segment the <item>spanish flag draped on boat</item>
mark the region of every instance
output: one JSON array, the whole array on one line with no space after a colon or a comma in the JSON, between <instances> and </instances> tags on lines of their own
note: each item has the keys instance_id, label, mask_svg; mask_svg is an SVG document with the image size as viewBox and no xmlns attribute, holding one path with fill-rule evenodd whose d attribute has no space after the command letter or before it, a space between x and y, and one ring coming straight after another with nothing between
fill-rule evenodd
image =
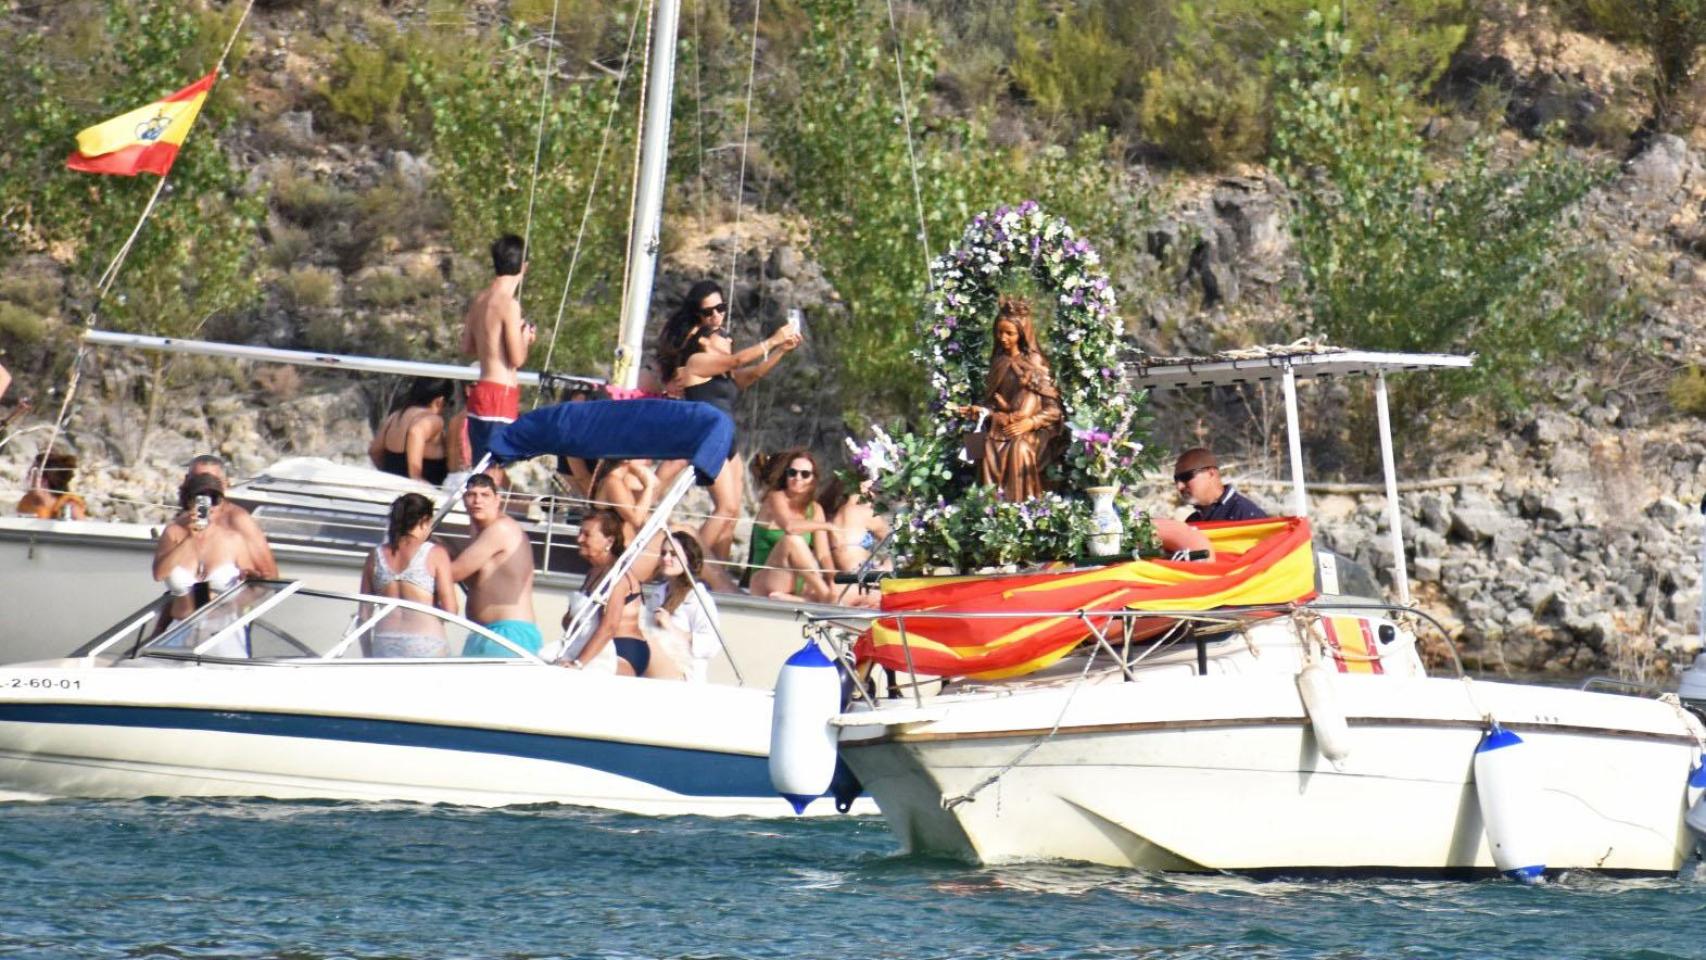
<instances>
[{"instance_id":1,"label":"spanish flag draped on boat","mask_svg":"<svg viewBox=\"0 0 1706 960\"><path fill-rule=\"evenodd\" d=\"M992 679L1021 675L1050 665L1093 634L1078 615L1030 616L1025 614L1082 611L1088 614L1125 610L1206 610L1219 607L1282 604L1314 597L1314 565L1309 524L1305 518L1285 517L1253 521L1200 524L1215 550L1213 561L1136 560L1097 568L1012 575L891 579L883 582L882 611L905 614L903 639L898 619L882 616L856 641L857 660L925 675ZM1136 622L1135 637L1153 636L1175 622L1168 617ZM1019 614L1013 617L967 619L934 617L930 613ZM1112 618L1091 616L1088 620L1105 633Z\"/></svg>"},{"instance_id":2,"label":"spanish flag draped on boat","mask_svg":"<svg viewBox=\"0 0 1706 960\"><path fill-rule=\"evenodd\" d=\"M133 176L145 172L166 176L183 142L201 109L216 78L215 72L157 101L81 131L77 136L77 148L66 161L69 169L92 173Z\"/></svg>"}]
</instances>

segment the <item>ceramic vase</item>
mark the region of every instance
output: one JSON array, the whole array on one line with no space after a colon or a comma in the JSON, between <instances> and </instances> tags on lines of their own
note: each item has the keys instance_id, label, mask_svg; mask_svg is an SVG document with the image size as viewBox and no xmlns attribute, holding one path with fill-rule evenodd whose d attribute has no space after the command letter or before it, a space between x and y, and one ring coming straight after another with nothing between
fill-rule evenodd
<instances>
[{"instance_id":1,"label":"ceramic vase","mask_svg":"<svg viewBox=\"0 0 1706 960\"><path fill-rule=\"evenodd\" d=\"M1091 535L1089 539L1089 554L1098 558L1110 558L1120 555L1123 536L1123 522L1113 503L1119 488L1115 486L1097 486L1086 488L1086 492L1092 499Z\"/></svg>"}]
</instances>

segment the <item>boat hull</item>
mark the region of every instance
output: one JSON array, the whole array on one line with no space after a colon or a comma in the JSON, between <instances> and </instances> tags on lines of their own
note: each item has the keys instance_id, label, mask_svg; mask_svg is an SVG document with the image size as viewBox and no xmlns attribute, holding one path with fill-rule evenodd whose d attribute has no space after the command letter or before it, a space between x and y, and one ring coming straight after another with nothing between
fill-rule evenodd
<instances>
[{"instance_id":1,"label":"boat hull","mask_svg":"<svg viewBox=\"0 0 1706 960\"><path fill-rule=\"evenodd\" d=\"M843 736L842 753L907 849L989 863L1060 859L1160 870L1270 872L1478 873L1494 871L1473 781L1473 757L1489 712L1524 739L1533 780L1528 816L1543 824L1548 868L1672 874L1693 848L1684 826L1685 782L1699 749L1684 719L1667 703L1575 691L1487 683L1347 676L1334 679L1350 725L1351 754L1337 767L1322 756L1291 677L1206 677L1170 684L1116 684L959 702L939 697L940 718L894 728L854 727Z\"/></svg>"},{"instance_id":2,"label":"boat hull","mask_svg":"<svg viewBox=\"0 0 1706 960\"><path fill-rule=\"evenodd\" d=\"M0 790L23 796L126 798L154 796L234 796L296 799L387 800L491 806L534 803L566 803L644 814L786 816L792 811L770 788L766 759L772 698L767 691L600 676L519 664L415 664L410 665L140 667L19 667L0 670ZM822 801L807 812L833 813L833 805Z\"/></svg>"}]
</instances>

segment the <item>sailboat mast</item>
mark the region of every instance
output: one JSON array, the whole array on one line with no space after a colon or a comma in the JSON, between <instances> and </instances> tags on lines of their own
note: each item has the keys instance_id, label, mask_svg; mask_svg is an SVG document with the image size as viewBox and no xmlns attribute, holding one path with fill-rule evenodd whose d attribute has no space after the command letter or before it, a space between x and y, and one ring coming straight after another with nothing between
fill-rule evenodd
<instances>
[{"instance_id":1,"label":"sailboat mast","mask_svg":"<svg viewBox=\"0 0 1706 960\"><path fill-rule=\"evenodd\" d=\"M669 141L679 9L679 0L656 0L644 117L639 175L634 200L633 231L629 239L628 269L618 343L611 383L628 388L636 387L659 250L659 236Z\"/></svg>"}]
</instances>

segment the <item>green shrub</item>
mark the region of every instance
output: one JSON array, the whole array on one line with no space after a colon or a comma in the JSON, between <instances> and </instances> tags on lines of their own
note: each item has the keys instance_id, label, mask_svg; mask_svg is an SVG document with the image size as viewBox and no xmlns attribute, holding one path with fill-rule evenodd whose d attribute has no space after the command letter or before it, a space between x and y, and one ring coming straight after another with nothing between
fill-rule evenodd
<instances>
[{"instance_id":1,"label":"green shrub","mask_svg":"<svg viewBox=\"0 0 1706 960\"><path fill-rule=\"evenodd\" d=\"M1505 407L1518 406L1555 358L1569 355L1616 323L1628 308L1613 279L1574 227L1578 202L1609 175L1552 143L1512 164L1494 163L1491 137L1471 142L1449 166L1435 167L1406 114L1403 92L1389 81L1361 82L1349 68L1351 45L1325 18L1311 13L1305 33L1285 50L1275 77L1274 167L1294 193L1293 224L1309 316L1300 318L1294 334L1317 332L1337 344L1367 349L1480 354L1475 368L1463 375L1427 378L1426 387L1403 395L1416 412L1456 400L1481 398Z\"/></svg>"},{"instance_id":2,"label":"green shrub","mask_svg":"<svg viewBox=\"0 0 1706 960\"><path fill-rule=\"evenodd\" d=\"M0 301L0 341L10 341L22 344L32 344L40 341L45 334L46 324L42 317L29 309L8 301Z\"/></svg>"},{"instance_id":3,"label":"green shrub","mask_svg":"<svg viewBox=\"0 0 1706 960\"><path fill-rule=\"evenodd\" d=\"M1266 80L1226 47L1211 45L1202 50L1180 54L1147 75L1140 113L1143 129L1168 154L1186 164L1201 167L1220 167L1261 157L1267 137Z\"/></svg>"},{"instance_id":4,"label":"green shrub","mask_svg":"<svg viewBox=\"0 0 1706 960\"><path fill-rule=\"evenodd\" d=\"M433 293L439 288L440 283L436 277L416 277L403 274L380 271L370 275L356 285L356 300L365 305L382 308L393 307Z\"/></svg>"},{"instance_id":5,"label":"green shrub","mask_svg":"<svg viewBox=\"0 0 1706 960\"><path fill-rule=\"evenodd\" d=\"M1673 409L1679 413L1697 417L1706 417L1706 371L1697 365L1690 364L1673 378L1667 388L1667 394Z\"/></svg>"},{"instance_id":6,"label":"green shrub","mask_svg":"<svg viewBox=\"0 0 1706 960\"><path fill-rule=\"evenodd\" d=\"M286 223L282 223L270 229L270 242L266 248L266 260L272 266L281 270L287 270L305 260L313 249L311 234L303 228Z\"/></svg>"},{"instance_id":7,"label":"green shrub","mask_svg":"<svg viewBox=\"0 0 1706 960\"><path fill-rule=\"evenodd\" d=\"M1048 118L1073 120L1082 127L1117 118L1122 97L1128 98L1136 91L1148 62L1140 38L1163 32L1164 18L1153 4L1118 0L1095 0L1081 7L1069 4L1052 17L1043 15L1035 0L1023 0L1014 14L1018 25L1012 67L1013 80ZM1150 15L1138 36L1122 35L1121 26L1135 22L1113 12L1146 6Z\"/></svg>"},{"instance_id":8,"label":"green shrub","mask_svg":"<svg viewBox=\"0 0 1706 960\"><path fill-rule=\"evenodd\" d=\"M291 304L297 308L310 309L328 307L334 302L337 292L337 281L334 273L326 269L310 266L293 269L280 280L281 289Z\"/></svg>"},{"instance_id":9,"label":"green shrub","mask_svg":"<svg viewBox=\"0 0 1706 960\"><path fill-rule=\"evenodd\" d=\"M371 132L389 136L401 133L403 129L400 109L409 80L406 54L392 28L375 26L370 37L345 36L337 42L333 69L319 93L341 125L349 133Z\"/></svg>"},{"instance_id":10,"label":"green shrub","mask_svg":"<svg viewBox=\"0 0 1706 960\"><path fill-rule=\"evenodd\" d=\"M64 286L58 277L44 272L28 272L10 275L0 278L0 299L26 308L40 316L48 316L57 313Z\"/></svg>"},{"instance_id":11,"label":"green shrub","mask_svg":"<svg viewBox=\"0 0 1706 960\"><path fill-rule=\"evenodd\" d=\"M350 205L349 196L342 191L326 183L293 170L287 170L273 182L272 203L279 212L300 225L312 228L328 220L340 219L347 215Z\"/></svg>"}]
</instances>

